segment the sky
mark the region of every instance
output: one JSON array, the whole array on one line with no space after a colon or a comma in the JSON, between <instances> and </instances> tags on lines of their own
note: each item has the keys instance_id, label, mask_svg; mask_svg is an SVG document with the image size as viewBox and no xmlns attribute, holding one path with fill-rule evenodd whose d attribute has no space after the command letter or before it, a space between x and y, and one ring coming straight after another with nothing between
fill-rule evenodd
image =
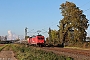
<instances>
[{"instance_id":1,"label":"sky","mask_svg":"<svg viewBox=\"0 0 90 60\"><path fill-rule=\"evenodd\" d=\"M47 32L50 26L51 29L59 30L58 29L57 25L59 25L59 22L62 18L61 11L59 9L61 4L64 3L65 3L66 0L0 0L0 35L8 35L8 31L10 31L16 35L18 36L22 35L21 36L23 35L24 37L25 33L25 27L29 28L28 29L29 34L28 32L28 34L29 36L34 35L36 35L38 30L42 31L41 32L40 34L47 36L46 37L48 36ZM67 0L74 3L75 3L77 7L81 8L80 9L84 11L84 13L89 21L89 25L90 23L90 6L89 8L90 4L90 1L88 0L81 0L83 1L77 0ZM90 26L87 30L88 35L86 35L90 37Z\"/></svg>"}]
</instances>

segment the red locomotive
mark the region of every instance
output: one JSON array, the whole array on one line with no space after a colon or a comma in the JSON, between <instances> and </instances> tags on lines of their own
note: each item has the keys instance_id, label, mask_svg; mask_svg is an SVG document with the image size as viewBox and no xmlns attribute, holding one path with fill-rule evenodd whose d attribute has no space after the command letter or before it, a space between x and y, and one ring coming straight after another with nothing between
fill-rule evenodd
<instances>
[{"instance_id":1,"label":"red locomotive","mask_svg":"<svg viewBox=\"0 0 90 60\"><path fill-rule=\"evenodd\" d=\"M38 36L29 37L31 38L27 39L28 40L28 44L31 45L35 45L38 46L36 45L40 46L44 46L45 40L44 36L40 35L36 35Z\"/></svg>"}]
</instances>

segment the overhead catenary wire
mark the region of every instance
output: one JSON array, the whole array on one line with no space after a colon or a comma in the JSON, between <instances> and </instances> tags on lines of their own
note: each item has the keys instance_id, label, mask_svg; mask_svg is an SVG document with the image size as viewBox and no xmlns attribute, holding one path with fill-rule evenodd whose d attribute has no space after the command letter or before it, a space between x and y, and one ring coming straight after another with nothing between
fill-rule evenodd
<instances>
[{"instance_id":1,"label":"overhead catenary wire","mask_svg":"<svg viewBox=\"0 0 90 60\"><path fill-rule=\"evenodd\" d=\"M90 1L88 1L88 2L84 4L81 6L79 7L83 7L89 3L90 3Z\"/></svg>"},{"instance_id":2,"label":"overhead catenary wire","mask_svg":"<svg viewBox=\"0 0 90 60\"><path fill-rule=\"evenodd\" d=\"M85 12L89 10L90 10L90 8L87 9L83 11Z\"/></svg>"},{"instance_id":3,"label":"overhead catenary wire","mask_svg":"<svg viewBox=\"0 0 90 60\"><path fill-rule=\"evenodd\" d=\"M53 24L48 27L41 28L45 30L47 28L48 30L48 28L53 26L57 23L54 24L50 23ZM88 4L89 2L90 4L90 1L86 3L79 7L82 7ZM85 13L87 11L90 10L90 7L89 9L84 10ZM59 24L59 21L58 22Z\"/></svg>"},{"instance_id":4,"label":"overhead catenary wire","mask_svg":"<svg viewBox=\"0 0 90 60\"><path fill-rule=\"evenodd\" d=\"M45 30L50 29L48 28L53 26L57 24L57 23L52 24L52 21L51 23L47 24L48 25L50 26L49 27L45 26L43 27L45 28L41 28ZM86 6L89 2L90 4L90 1L86 3L81 6L80 7L80 8ZM83 11L85 12L89 10L90 10L90 8ZM52 25L50 25L48 24L50 24ZM58 22L59 24L59 21ZM45 31L44 32L45 34ZM47 33L47 32L46 31L46 33Z\"/></svg>"},{"instance_id":5,"label":"overhead catenary wire","mask_svg":"<svg viewBox=\"0 0 90 60\"><path fill-rule=\"evenodd\" d=\"M88 1L88 2L81 6L80 8L88 4L89 2L90 4L90 1ZM90 10L90 8L87 9L82 12L85 12L89 10ZM52 26L55 24L51 25ZM66 0L66 1L67 1L68 0Z\"/></svg>"},{"instance_id":6,"label":"overhead catenary wire","mask_svg":"<svg viewBox=\"0 0 90 60\"><path fill-rule=\"evenodd\" d=\"M85 6L90 3L90 1L88 1L88 2L84 4L81 6L80 7L80 8ZM87 9L82 12L85 12L89 10L90 10L90 8Z\"/></svg>"}]
</instances>

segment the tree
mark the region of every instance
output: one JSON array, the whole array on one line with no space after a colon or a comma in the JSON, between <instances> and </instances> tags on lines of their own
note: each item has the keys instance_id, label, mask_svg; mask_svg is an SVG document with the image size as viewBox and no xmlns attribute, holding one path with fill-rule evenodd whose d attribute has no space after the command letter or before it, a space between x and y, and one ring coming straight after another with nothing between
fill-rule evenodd
<instances>
[{"instance_id":1,"label":"tree","mask_svg":"<svg viewBox=\"0 0 90 60\"><path fill-rule=\"evenodd\" d=\"M51 30L51 38L52 40L51 41L53 44L58 43L58 37L57 32L59 32L55 30Z\"/></svg>"},{"instance_id":2,"label":"tree","mask_svg":"<svg viewBox=\"0 0 90 60\"><path fill-rule=\"evenodd\" d=\"M89 26L88 21L89 21L86 17L86 15L84 15L82 10L79 9L79 7L77 7L74 3L66 1L67 2L63 3L59 6L62 6L60 7L63 18L64 19L61 19L59 23L59 27L60 41L62 41L62 43L69 42L73 43L72 42L74 43L75 42L80 42L85 41L87 33L86 30L88 27Z\"/></svg>"},{"instance_id":3,"label":"tree","mask_svg":"<svg viewBox=\"0 0 90 60\"><path fill-rule=\"evenodd\" d=\"M59 42L58 35L58 31L54 30L51 30L51 28L49 28L49 34L48 32L49 36L49 43L51 44L55 44Z\"/></svg>"}]
</instances>

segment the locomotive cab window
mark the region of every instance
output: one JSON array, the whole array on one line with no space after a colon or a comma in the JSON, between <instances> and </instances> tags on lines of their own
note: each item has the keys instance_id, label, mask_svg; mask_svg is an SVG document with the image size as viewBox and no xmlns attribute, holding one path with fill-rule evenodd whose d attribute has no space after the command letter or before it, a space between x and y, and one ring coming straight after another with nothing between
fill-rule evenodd
<instances>
[{"instance_id":1,"label":"locomotive cab window","mask_svg":"<svg viewBox=\"0 0 90 60\"><path fill-rule=\"evenodd\" d=\"M43 40L45 38L38 38L39 40Z\"/></svg>"}]
</instances>

